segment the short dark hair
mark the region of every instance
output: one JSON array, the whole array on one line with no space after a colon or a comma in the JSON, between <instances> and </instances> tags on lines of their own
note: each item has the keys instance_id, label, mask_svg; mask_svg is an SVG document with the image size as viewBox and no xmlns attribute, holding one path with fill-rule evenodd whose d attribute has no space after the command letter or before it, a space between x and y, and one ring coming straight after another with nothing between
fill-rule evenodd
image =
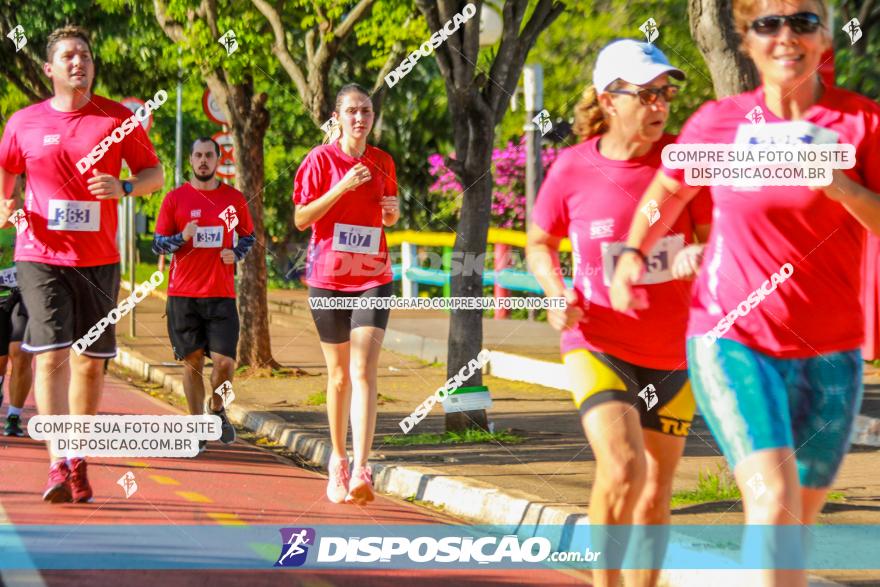
<instances>
[{"instance_id":1,"label":"short dark hair","mask_svg":"<svg viewBox=\"0 0 880 587\"><path fill-rule=\"evenodd\" d=\"M214 145L214 149L217 156L219 158L221 153L219 144L211 137L205 136L201 136L196 139L193 143L191 149L191 154L194 152L195 148L198 143L206 142L210 142Z\"/></svg>"},{"instance_id":2,"label":"short dark hair","mask_svg":"<svg viewBox=\"0 0 880 587\"><path fill-rule=\"evenodd\" d=\"M55 29L48 37L46 49L46 58L48 62L52 61L55 47L61 40L75 38L82 40L87 46L91 54L92 52L88 32L84 29L77 26L71 25Z\"/></svg>"}]
</instances>

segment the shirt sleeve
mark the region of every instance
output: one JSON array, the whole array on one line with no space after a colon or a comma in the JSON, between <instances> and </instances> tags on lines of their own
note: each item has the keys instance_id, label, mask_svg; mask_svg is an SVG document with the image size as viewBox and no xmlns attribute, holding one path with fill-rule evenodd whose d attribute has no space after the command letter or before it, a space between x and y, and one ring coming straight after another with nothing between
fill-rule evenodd
<instances>
[{"instance_id":1,"label":"shirt sleeve","mask_svg":"<svg viewBox=\"0 0 880 587\"><path fill-rule=\"evenodd\" d=\"M155 228L155 233L164 236L171 236L181 231L177 228L174 211L175 211L174 195L170 193L163 199Z\"/></svg>"},{"instance_id":2,"label":"shirt sleeve","mask_svg":"<svg viewBox=\"0 0 880 587\"><path fill-rule=\"evenodd\" d=\"M387 173L385 184L385 188L383 196L398 196L398 184L396 174L396 168L393 159L388 155L385 172Z\"/></svg>"},{"instance_id":3,"label":"shirt sleeve","mask_svg":"<svg viewBox=\"0 0 880 587\"><path fill-rule=\"evenodd\" d=\"M17 116L13 115L7 123L0 141L0 167L2 167L8 172L14 174L22 174L25 170L25 162L23 154L19 146L16 130L17 128Z\"/></svg>"},{"instance_id":4,"label":"shirt sleeve","mask_svg":"<svg viewBox=\"0 0 880 587\"><path fill-rule=\"evenodd\" d=\"M711 224L712 220L713 206L710 189L704 186L688 204L688 209L694 225L700 225Z\"/></svg>"},{"instance_id":5,"label":"shirt sleeve","mask_svg":"<svg viewBox=\"0 0 880 587\"><path fill-rule=\"evenodd\" d=\"M312 150L307 156L297 171L294 184L293 200L295 205L304 205L316 199L321 196L327 191L324 187L326 174L322 173L321 166L317 158Z\"/></svg>"},{"instance_id":6,"label":"shirt sleeve","mask_svg":"<svg viewBox=\"0 0 880 587\"><path fill-rule=\"evenodd\" d=\"M864 151L863 169L865 170L865 187L876 193L880 193L880 109L875 109L872 117L872 124L867 127L867 133L865 137L866 145Z\"/></svg>"},{"instance_id":7,"label":"shirt sleeve","mask_svg":"<svg viewBox=\"0 0 880 587\"><path fill-rule=\"evenodd\" d=\"M565 170L566 160L557 160L549 170L539 190L532 212L532 222L549 234L562 238L568 235L569 218L566 203L566 197L570 191L570 184L566 178L567 174Z\"/></svg>"},{"instance_id":8,"label":"shirt sleeve","mask_svg":"<svg viewBox=\"0 0 880 587\"><path fill-rule=\"evenodd\" d=\"M712 120L713 113L717 102L711 101L704 104L688 118L674 144L697 144L711 142L716 142L703 140L704 130L708 122ZM683 182L685 175L685 169L674 169L662 165L662 169L665 175L679 182Z\"/></svg>"},{"instance_id":9,"label":"shirt sleeve","mask_svg":"<svg viewBox=\"0 0 880 587\"><path fill-rule=\"evenodd\" d=\"M159 161L154 148L146 132L140 123L138 122L132 133L125 138L122 144L122 156L132 173L134 175L147 168L158 166Z\"/></svg>"},{"instance_id":10,"label":"shirt sleeve","mask_svg":"<svg viewBox=\"0 0 880 587\"><path fill-rule=\"evenodd\" d=\"M252 234L254 231L254 227L247 200L243 197L241 197L236 209L239 221L235 229L237 234L240 236L246 236Z\"/></svg>"}]
</instances>

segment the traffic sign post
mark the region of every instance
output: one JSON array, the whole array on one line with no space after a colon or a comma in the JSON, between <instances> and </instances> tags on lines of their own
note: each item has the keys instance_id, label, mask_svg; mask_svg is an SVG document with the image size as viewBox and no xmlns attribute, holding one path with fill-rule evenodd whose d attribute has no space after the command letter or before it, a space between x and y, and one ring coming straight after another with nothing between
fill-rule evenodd
<instances>
[{"instance_id":1,"label":"traffic sign post","mask_svg":"<svg viewBox=\"0 0 880 587\"><path fill-rule=\"evenodd\" d=\"M230 179L235 177L235 164L233 140L231 133L227 131L214 133L212 137L218 144L220 148L220 155L216 172L216 176L226 179Z\"/></svg>"}]
</instances>

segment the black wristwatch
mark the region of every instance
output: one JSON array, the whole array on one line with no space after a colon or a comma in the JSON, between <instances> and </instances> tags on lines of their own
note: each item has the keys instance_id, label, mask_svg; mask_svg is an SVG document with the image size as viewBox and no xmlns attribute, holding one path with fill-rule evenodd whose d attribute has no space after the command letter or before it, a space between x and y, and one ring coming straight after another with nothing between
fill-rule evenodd
<instances>
[{"instance_id":1,"label":"black wristwatch","mask_svg":"<svg viewBox=\"0 0 880 587\"><path fill-rule=\"evenodd\" d=\"M648 264L648 260L645 254L639 248L635 247L625 247L621 250L621 254L628 252L631 252L636 254L642 259L643 263Z\"/></svg>"},{"instance_id":2,"label":"black wristwatch","mask_svg":"<svg viewBox=\"0 0 880 587\"><path fill-rule=\"evenodd\" d=\"M130 181L124 180L121 185L124 192L124 196L127 196L131 194L133 190L133 185Z\"/></svg>"}]
</instances>

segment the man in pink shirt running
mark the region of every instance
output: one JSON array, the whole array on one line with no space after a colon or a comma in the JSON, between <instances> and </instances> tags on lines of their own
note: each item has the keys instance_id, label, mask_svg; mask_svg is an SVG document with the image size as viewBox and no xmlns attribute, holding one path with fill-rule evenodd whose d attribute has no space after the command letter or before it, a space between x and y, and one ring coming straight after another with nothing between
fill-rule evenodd
<instances>
[{"instance_id":1,"label":"man in pink shirt running","mask_svg":"<svg viewBox=\"0 0 880 587\"><path fill-rule=\"evenodd\" d=\"M163 171L145 131L125 106L91 93L95 70L87 32L77 27L64 27L49 35L44 73L52 80L53 97L15 113L6 124L0 144L0 228L5 225L12 210L11 195L16 177L25 172L27 180L24 208L28 227L18 235L15 258L19 285L30 317L21 348L36 353L35 394L41 415L96 415L103 384L103 363L116 354L114 325L110 324L82 351L70 352L75 342L87 338L89 331L116 308L119 285L119 256L115 241L117 226L117 200L125 196L143 196L158 190L164 183ZM42 498L52 503L91 501L92 495L84 459L66 459L50 452L49 480ZM121 161L125 160L133 176L120 181Z\"/></svg>"}]
</instances>

